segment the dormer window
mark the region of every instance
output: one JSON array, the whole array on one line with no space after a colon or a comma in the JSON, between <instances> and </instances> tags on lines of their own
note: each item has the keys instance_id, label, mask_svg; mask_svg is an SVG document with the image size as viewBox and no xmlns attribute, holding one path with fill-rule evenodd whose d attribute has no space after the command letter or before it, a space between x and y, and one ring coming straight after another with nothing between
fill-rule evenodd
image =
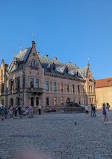
<instances>
[{"instance_id":1,"label":"dormer window","mask_svg":"<svg viewBox=\"0 0 112 159\"><path fill-rule=\"evenodd\" d=\"M65 71L63 72L68 73L68 67L65 67Z\"/></svg>"},{"instance_id":2,"label":"dormer window","mask_svg":"<svg viewBox=\"0 0 112 159\"><path fill-rule=\"evenodd\" d=\"M52 66L52 69L55 70L55 64L53 62Z\"/></svg>"}]
</instances>

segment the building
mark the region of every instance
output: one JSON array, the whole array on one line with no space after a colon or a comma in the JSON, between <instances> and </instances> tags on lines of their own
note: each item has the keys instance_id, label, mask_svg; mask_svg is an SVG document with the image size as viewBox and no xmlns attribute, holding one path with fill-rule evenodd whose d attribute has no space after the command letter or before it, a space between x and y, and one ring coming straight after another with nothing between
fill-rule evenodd
<instances>
[{"instance_id":1,"label":"building","mask_svg":"<svg viewBox=\"0 0 112 159\"><path fill-rule=\"evenodd\" d=\"M40 56L40 52L36 52L35 43L33 40L30 48L26 49L23 51L21 50L8 66L4 61L3 58L1 62L0 75L0 102L4 105L8 106L13 105L13 106L20 105L27 106L31 105L35 107L40 104L41 106L46 107L55 107L59 108L67 102L74 102L83 105L91 104L91 103L95 104L95 91L94 80L92 76L89 63L87 67L81 69L74 64L73 67L70 62L66 64L60 62L59 63L57 57L52 60L48 58L48 55L45 55L45 57Z\"/></svg>"},{"instance_id":2,"label":"building","mask_svg":"<svg viewBox=\"0 0 112 159\"><path fill-rule=\"evenodd\" d=\"M95 80L95 87L96 97L96 101L97 109L102 109L103 102L104 103L109 103L110 105L110 109L112 109L112 78L105 78L107 79L103 79Z\"/></svg>"}]
</instances>

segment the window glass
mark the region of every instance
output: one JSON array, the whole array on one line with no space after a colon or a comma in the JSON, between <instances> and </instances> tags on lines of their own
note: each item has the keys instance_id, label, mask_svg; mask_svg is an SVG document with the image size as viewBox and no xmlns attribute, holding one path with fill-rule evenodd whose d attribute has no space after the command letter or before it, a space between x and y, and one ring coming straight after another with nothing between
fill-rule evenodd
<instances>
[{"instance_id":1,"label":"window glass","mask_svg":"<svg viewBox=\"0 0 112 159\"><path fill-rule=\"evenodd\" d=\"M80 93L80 88L78 84L78 93Z\"/></svg>"},{"instance_id":2,"label":"window glass","mask_svg":"<svg viewBox=\"0 0 112 159\"><path fill-rule=\"evenodd\" d=\"M49 98L47 96L46 101L46 105L49 106Z\"/></svg>"},{"instance_id":3,"label":"window glass","mask_svg":"<svg viewBox=\"0 0 112 159\"><path fill-rule=\"evenodd\" d=\"M54 105L58 104L57 103L57 99L55 97L54 99Z\"/></svg>"},{"instance_id":4,"label":"window glass","mask_svg":"<svg viewBox=\"0 0 112 159\"><path fill-rule=\"evenodd\" d=\"M69 84L67 84L67 92L69 92Z\"/></svg>"},{"instance_id":5,"label":"window glass","mask_svg":"<svg viewBox=\"0 0 112 159\"><path fill-rule=\"evenodd\" d=\"M56 82L53 82L53 90L56 90Z\"/></svg>"},{"instance_id":6,"label":"window glass","mask_svg":"<svg viewBox=\"0 0 112 159\"><path fill-rule=\"evenodd\" d=\"M39 79L35 79L35 88L39 88Z\"/></svg>"},{"instance_id":7,"label":"window glass","mask_svg":"<svg viewBox=\"0 0 112 159\"><path fill-rule=\"evenodd\" d=\"M48 90L49 90L49 82L47 80L45 83L45 89Z\"/></svg>"},{"instance_id":8,"label":"window glass","mask_svg":"<svg viewBox=\"0 0 112 159\"><path fill-rule=\"evenodd\" d=\"M63 106L63 98L61 98L61 103Z\"/></svg>"},{"instance_id":9,"label":"window glass","mask_svg":"<svg viewBox=\"0 0 112 159\"><path fill-rule=\"evenodd\" d=\"M34 99L35 98L31 97L31 106L34 106Z\"/></svg>"},{"instance_id":10,"label":"window glass","mask_svg":"<svg viewBox=\"0 0 112 159\"><path fill-rule=\"evenodd\" d=\"M39 97L37 97L36 100L36 106L40 105L39 104Z\"/></svg>"},{"instance_id":11,"label":"window glass","mask_svg":"<svg viewBox=\"0 0 112 159\"><path fill-rule=\"evenodd\" d=\"M60 89L62 93L63 91L63 83L60 83Z\"/></svg>"},{"instance_id":12,"label":"window glass","mask_svg":"<svg viewBox=\"0 0 112 159\"><path fill-rule=\"evenodd\" d=\"M32 78L30 78L30 87L33 88L34 86L34 79Z\"/></svg>"}]
</instances>

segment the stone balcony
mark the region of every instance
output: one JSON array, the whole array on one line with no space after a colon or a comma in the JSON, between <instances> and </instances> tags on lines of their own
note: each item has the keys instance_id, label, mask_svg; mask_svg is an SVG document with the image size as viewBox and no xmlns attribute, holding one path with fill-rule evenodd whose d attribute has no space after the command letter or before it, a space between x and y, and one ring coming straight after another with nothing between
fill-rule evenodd
<instances>
[{"instance_id":1,"label":"stone balcony","mask_svg":"<svg viewBox=\"0 0 112 159\"><path fill-rule=\"evenodd\" d=\"M43 88L27 88L26 87L25 92L35 94L43 94L44 93Z\"/></svg>"}]
</instances>

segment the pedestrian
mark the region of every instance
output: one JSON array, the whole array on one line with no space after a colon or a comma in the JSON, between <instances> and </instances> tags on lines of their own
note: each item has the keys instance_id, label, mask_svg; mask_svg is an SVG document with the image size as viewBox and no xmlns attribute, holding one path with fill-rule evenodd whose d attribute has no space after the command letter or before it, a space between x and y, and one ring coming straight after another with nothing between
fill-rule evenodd
<instances>
[{"instance_id":1,"label":"pedestrian","mask_svg":"<svg viewBox=\"0 0 112 159\"><path fill-rule=\"evenodd\" d=\"M93 104L92 111L92 117L96 117L96 109L94 105Z\"/></svg>"},{"instance_id":2,"label":"pedestrian","mask_svg":"<svg viewBox=\"0 0 112 159\"><path fill-rule=\"evenodd\" d=\"M41 107L42 106L38 105L38 110L40 116L41 114Z\"/></svg>"},{"instance_id":3,"label":"pedestrian","mask_svg":"<svg viewBox=\"0 0 112 159\"><path fill-rule=\"evenodd\" d=\"M22 118L22 106L20 105L18 106L19 118Z\"/></svg>"},{"instance_id":4,"label":"pedestrian","mask_svg":"<svg viewBox=\"0 0 112 159\"><path fill-rule=\"evenodd\" d=\"M6 120L8 112L6 106L4 106L4 108L5 118Z\"/></svg>"},{"instance_id":5,"label":"pedestrian","mask_svg":"<svg viewBox=\"0 0 112 159\"><path fill-rule=\"evenodd\" d=\"M93 104L91 104L91 117L92 115Z\"/></svg>"},{"instance_id":6,"label":"pedestrian","mask_svg":"<svg viewBox=\"0 0 112 159\"><path fill-rule=\"evenodd\" d=\"M11 105L9 108L9 113L8 113L10 118L14 119L13 118L13 107Z\"/></svg>"},{"instance_id":7,"label":"pedestrian","mask_svg":"<svg viewBox=\"0 0 112 159\"><path fill-rule=\"evenodd\" d=\"M4 106L2 106L1 111L1 120L3 121L5 117Z\"/></svg>"},{"instance_id":8,"label":"pedestrian","mask_svg":"<svg viewBox=\"0 0 112 159\"><path fill-rule=\"evenodd\" d=\"M26 117L28 117L29 113L29 107L26 107Z\"/></svg>"},{"instance_id":9,"label":"pedestrian","mask_svg":"<svg viewBox=\"0 0 112 159\"><path fill-rule=\"evenodd\" d=\"M85 107L86 114L88 114L88 109L89 109L88 105L86 106Z\"/></svg>"},{"instance_id":10,"label":"pedestrian","mask_svg":"<svg viewBox=\"0 0 112 159\"><path fill-rule=\"evenodd\" d=\"M108 115L109 113L106 107L105 103L103 103L103 110L104 120L104 124L106 122L108 125Z\"/></svg>"},{"instance_id":11,"label":"pedestrian","mask_svg":"<svg viewBox=\"0 0 112 159\"><path fill-rule=\"evenodd\" d=\"M107 108L109 112L110 105L111 104L107 103Z\"/></svg>"},{"instance_id":12,"label":"pedestrian","mask_svg":"<svg viewBox=\"0 0 112 159\"><path fill-rule=\"evenodd\" d=\"M29 111L29 117L32 118L33 118L33 108L30 104Z\"/></svg>"}]
</instances>

